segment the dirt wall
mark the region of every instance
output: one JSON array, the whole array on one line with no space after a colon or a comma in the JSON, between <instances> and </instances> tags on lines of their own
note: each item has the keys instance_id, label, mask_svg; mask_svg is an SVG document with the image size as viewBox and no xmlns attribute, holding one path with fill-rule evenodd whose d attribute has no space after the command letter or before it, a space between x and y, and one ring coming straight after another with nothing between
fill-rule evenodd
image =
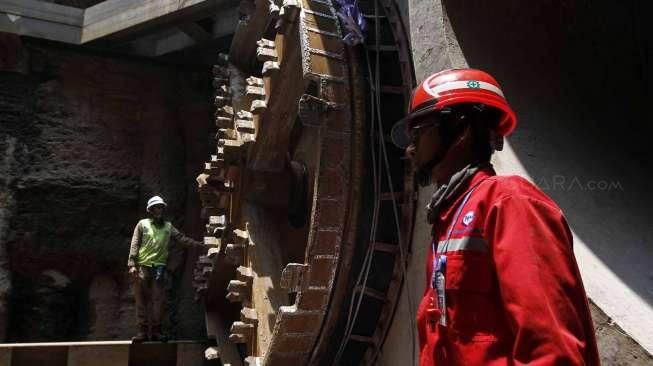
<instances>
[{"instance_id":1,"label":"dirt wall","mask_svg":"<svg viewBox=\"0 0 653 366\"><path fill-rule=\"evenodd\" d=\"M136 221L144 216L145 201L153 194L161 194L169 204L169 216L175 226L197 239L201 239L202 225L199 218L199 203L194 180L209 152L209 138L211 130L210 77L208 70L187 69L85 51L0 33L0 188L0 341L59 341L77 339L116 339L131 336L135 329L133 302L125 274L129 242ZM194 301L190 280L192 265L185 266L197 253L178 253L175 283L180 337L197 337L203 333L203 313Z\"/></svg>"}]
</instances>

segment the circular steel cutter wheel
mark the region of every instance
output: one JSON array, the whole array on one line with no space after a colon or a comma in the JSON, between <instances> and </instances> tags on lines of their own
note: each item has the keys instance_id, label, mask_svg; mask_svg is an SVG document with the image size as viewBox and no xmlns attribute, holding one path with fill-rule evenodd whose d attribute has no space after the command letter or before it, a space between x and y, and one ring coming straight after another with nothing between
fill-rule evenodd
<instances>
[{"instance_id":1,"label":"circular steel cutter wheel","mask_svg":"<svg viewBox=\"0 0 653 366\"><path fill-rule=\"evenodd\" d=\"M388 145L381 150L394 121L402 116L413 82L407 42L393 1L359 1L370 29L366 44L348 48L341 40L344 31L330 0L241 1L241 18L228 56L223 54L221 64L214 66L216 149L197 179L203 207L202 216L207 220L205 242L214 247L198 260L194 277L197 294L205 301L208 334L218 339L217 353L224 363L274 365L332 364L339 347L341 364L372 364L388 330L397 302L402 280L402 259L407 261L414 210L414 184L402 157L404 153ZM349 305L353 300L366 307L352 322ZM367 273L365 285L355 282L363 269ZM393 217L393 207L399 211L399 231ZM375 154L385 151L385 168ZM372 164L379 164L378 174L372 174ZM239 305L238 313L231 304Z\"/></svg>"}]
</instances>

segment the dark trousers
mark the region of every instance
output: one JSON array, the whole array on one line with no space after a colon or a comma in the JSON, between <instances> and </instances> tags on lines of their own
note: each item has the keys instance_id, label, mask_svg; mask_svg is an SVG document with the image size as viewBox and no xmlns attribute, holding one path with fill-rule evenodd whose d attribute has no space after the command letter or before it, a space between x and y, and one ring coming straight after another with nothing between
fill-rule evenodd
<instances>
[{"instance_id":1,"label":"dark trousers","mask_svg":"<svg viewBox=\"0 0 653 366\"><path fill-rule=\"evenodd\" d=\"M160 333L165 301L165 278L158 280L155 279L154 269L150 267L140 266L138 269L138 277L133 279L132 286L134 294L137 312L137 319L139 331L148 334L148 327L151 328L152 333Z\"/></svg>"}]
</instances>

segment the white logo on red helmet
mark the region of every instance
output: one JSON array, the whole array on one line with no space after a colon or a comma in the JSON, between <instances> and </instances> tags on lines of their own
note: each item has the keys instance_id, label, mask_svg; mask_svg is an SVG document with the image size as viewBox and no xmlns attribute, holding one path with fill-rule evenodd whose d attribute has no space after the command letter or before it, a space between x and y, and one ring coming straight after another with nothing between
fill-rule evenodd
<instances>
[{"instance_id":1,"label":"white logo on red helmet","mask_svg":"<svg viewBox=\"0 0 653 366\"><path fill-rule=\"evenodd\" d=\"M427 79L421 84L424 91L435 98L440 97L442 93L453 90L464 89L472 89L476 90L481 89L492 92L504 98L503 92L495 85L487 82L475 80L465 80L451 81L433 86L430 85L431 80L438 75L435 75Z\"/></svg>"},{"instance_id":2,"label":"white logo on red helmet","mask_svg":"<svg viewBox=\"0 0 653 366\"><path fill-rule=\"evenodd\" d=\"M436 93L434 91L430 85L432 79L433 79L438 76L436 75L432 75L432 76L428 78L422 83L422 87L426 93L434 97L438 97L440 96Z\"/></svg>"}]
</instances>

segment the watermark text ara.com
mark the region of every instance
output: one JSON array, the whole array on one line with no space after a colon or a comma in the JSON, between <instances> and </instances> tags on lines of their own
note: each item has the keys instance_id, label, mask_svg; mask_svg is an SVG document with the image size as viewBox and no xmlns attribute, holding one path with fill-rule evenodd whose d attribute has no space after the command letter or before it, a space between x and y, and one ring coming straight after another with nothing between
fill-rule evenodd
<instances>
[{"instance_id":1,"label":"watermark text ara.com","mask_svg":"<svg viewBox=\"0 0 653 366\"><path fill-rule=\"evenodd\" d=\"M547 191L605 191L618 190L622 191L623 187L620 181L589 179L585 179L577 176L571 177L560 175L554 175L550 177L541 177L540 179L536 179L535 182L542 190Z\"/></svg>"}]
</instances>

